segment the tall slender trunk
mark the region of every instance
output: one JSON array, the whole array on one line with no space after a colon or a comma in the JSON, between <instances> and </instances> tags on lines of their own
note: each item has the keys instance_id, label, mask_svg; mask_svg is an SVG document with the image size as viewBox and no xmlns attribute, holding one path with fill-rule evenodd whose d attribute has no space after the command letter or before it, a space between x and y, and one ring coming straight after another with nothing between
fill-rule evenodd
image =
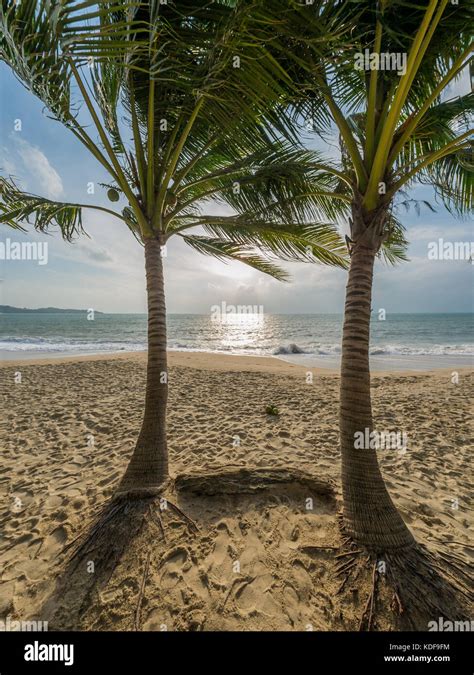
<instances>
[{"instance_id":1,"label":"tall slender trunk","mask_svg":"<svg viewBox=\"0 0 474 675\"><path fill-rule=\"evenodd\" d=\"M356 432L373 431L370 385L369 352L369 342L372 288L374 263L377 247L367 247L364 241L354 243L347 285L342 346L340 405L340 430L342 462L343 514L344 526L349 535L358 542L377 552L381 552L411 546L415 541L390 498L380 471L375 448L355 449Z\"/></svg>"},{"instance_id":2,"label":"tall slender trunk","mask_svg":"<svg viewBox=\"0 0 474 675\"><path fill-rule=\"evenodd\" d=\"M168 478L168 456L166 434L166 411L168 392L167 349L166 314L163 269L163 263L161 253L161 240L157 238L144 240L148 311L148 341L147 376L144 415L141 429L134 452L118 489L118 493L136 493L137 496L158 493Z\"/></svg>"}]
</instances>

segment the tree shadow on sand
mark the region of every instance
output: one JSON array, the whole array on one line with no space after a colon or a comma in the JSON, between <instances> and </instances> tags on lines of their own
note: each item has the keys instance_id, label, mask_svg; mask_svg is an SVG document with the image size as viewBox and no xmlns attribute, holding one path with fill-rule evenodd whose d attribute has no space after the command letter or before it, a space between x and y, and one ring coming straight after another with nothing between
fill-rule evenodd
<instances>
[{"instance_id":1,"label":"tree shadow on sand","mask_svg":"<svg viewBox=\"0 0 474 675\"><path fill-rule=\"evenodd\" d=\"M162 552L164 558L168 549L172 548L176 541L199 535L199 509L194 509L195 521L178 505L183 501L188 502L187 498L253 495L260 493L276 491L280 497L298 488L308 495L327 500L335 505L334 485L329 481L324 481L296 468L227 468L203 473L181 474L171 481L160 496L141 497L135 499L116 497L100 508L93 516L90 523L62 552L67 555L64 566L57 579L54 591L43 605L42 612L52 626L69 629L77 628L88 609L96 602L98 595L106 588L118 566L132 546L148 552L143 571L142 586L146 577L151 552ZM134 626L139 629L140 590L137 600L137 615Z\"/></svg>"},{"instance_id":2,"label":"tree shadow on sand","mask_svg":"<svg viewBox=\"0 0 474 675\"><path fill-rule=\"evenodd\" d=\"M160 496L133 499L117 497L101 508L88 525L65 549L67 559L57 580L55 589L44 604L42 614L54 629L79 629L84 617L107 587L116 569L133 547L138 551L142 560L141 570L134 574L136 583L130 591L131 614L130 626L137 630L141 627L141 608L151 555L159 557L158 566L163 563L177 542L200 536L200 526L206 525L201 516L199 499L238 497L269 493L284 499L295 492L317 498L331 505L331 512L336 513L335 486L329 481L323 481L301 470L292 468L227 468L206 472L178 475ZM468 573L461 560L441 553L435 554L417 544L409 550L383 554L359 548L341 529L341 541L334 547L308 547L334 549L334 575L340 582L337 595L350 597L357 585L360 589L360 621L357 627L361 630L378 629L377 615L389 608L395 630L427 630L428 622L442 617L452 620L465 620L471 613Z\"/></svg>"}]
</instances>

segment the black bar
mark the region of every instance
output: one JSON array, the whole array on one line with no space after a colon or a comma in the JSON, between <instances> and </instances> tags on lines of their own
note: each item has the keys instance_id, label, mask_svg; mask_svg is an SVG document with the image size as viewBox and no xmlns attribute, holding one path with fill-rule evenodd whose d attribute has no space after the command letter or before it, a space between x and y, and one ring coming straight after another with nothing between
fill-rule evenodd
<instances>
[{"instance_id":1,"label":"black bar","mask_svg":"<svg viewBox=\"0 0 474 675\"><path fill-rule=\"evenodd\" d=\"M412 673L419 672L472 674L472 634L468 632L398 633L306 632L189 633L169 632L106 633L102 632L0 632L0 675L20 675L31 673L112 673L158 673L168 670L194 673L199 671L223 673L241 668L243 673L255 672L259 667L266 675L273 667L277 672L307 669L313 674L340 673L343 667L353 672L370 668L369 672L388 673ZM74 658L70 666L58 661L28 661L24 658L27 653L37 657L43 654L41 645L73 645L73 652L63 651L63 658ZM36 651L26 646L38 644ZM58 648L56 656L62 656ZM54 657L54 651L46 655Z\"/></svg>"}]
</instances>

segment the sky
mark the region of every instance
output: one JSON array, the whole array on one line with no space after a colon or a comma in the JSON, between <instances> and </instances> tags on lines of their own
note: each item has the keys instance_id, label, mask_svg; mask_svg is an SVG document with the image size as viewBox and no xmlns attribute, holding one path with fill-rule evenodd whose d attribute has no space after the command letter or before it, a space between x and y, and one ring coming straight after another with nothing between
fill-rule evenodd
<instances>
[{"instance_id":1,"label":"sky","mask_svg":"<svg viewBox=\"0 0 474 675\"><path fill-rule=\"evenodd\" d=\"M5 226L0 226L0 242L39 242L48 244L48 263L42 266L36 261L0 260L0 304L34 308L49 306L80 309L91 308L106 312L140 313L146 310L143 250L123 223L107 214L86 209L84 213L84 225L90 237L81 237L72 244L64 242L57 233L48 236L34 232L32 228L24 235ZM211 307L224 301L228 304L262 305L267 313L342 313L347 272L314 264L294 263L284 265L291 275L291 283L279 282L238 263L226 264L198 254L174 236L169 243L164 267L168 313L208 313ZM27 191L50 198L111 207L100 182L109 182L105 171L69 131L56 121L50 119L42 104L19 83L4 64L0 64L0 174L14 176L18 184ZM429 200L436 208L435 214L423 207L419 216L414 209L398 214L407 229L410 262L391 268L380 262L376 265L373 306L391 312L473 312L473 265L467 260L431 260L428 256L428 243L437 241L468 242L473 240L472 221L456 219L437 203L430 188L420 186L412 191L412 198ZM469 83L466 73L453 87L451 95L464 92ZM330 157L334 152L334 147L319 142L316 146ZM207 212L219 213L219 205L211 205Z\"/></svg>"}]
</instances>

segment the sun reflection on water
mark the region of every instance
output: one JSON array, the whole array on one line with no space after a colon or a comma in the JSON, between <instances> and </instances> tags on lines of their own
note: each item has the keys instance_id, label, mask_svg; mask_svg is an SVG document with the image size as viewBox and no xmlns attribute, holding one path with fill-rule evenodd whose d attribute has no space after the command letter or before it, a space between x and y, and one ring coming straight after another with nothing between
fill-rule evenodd
<instances>
[{"instance_id":1,"label":"sun reflection on water","mask_svg":"<svg viewBox=\"0 0 474 675\"><path fill-rule=\"evenodd\" d=\"M262 312L235 313L231 312L221 314L219 318L214 318L212 322L217 338L223 347L242 349L251 347L255 347L262 343L265 333L265 316Z\"/></svg>"}]
</instances>

